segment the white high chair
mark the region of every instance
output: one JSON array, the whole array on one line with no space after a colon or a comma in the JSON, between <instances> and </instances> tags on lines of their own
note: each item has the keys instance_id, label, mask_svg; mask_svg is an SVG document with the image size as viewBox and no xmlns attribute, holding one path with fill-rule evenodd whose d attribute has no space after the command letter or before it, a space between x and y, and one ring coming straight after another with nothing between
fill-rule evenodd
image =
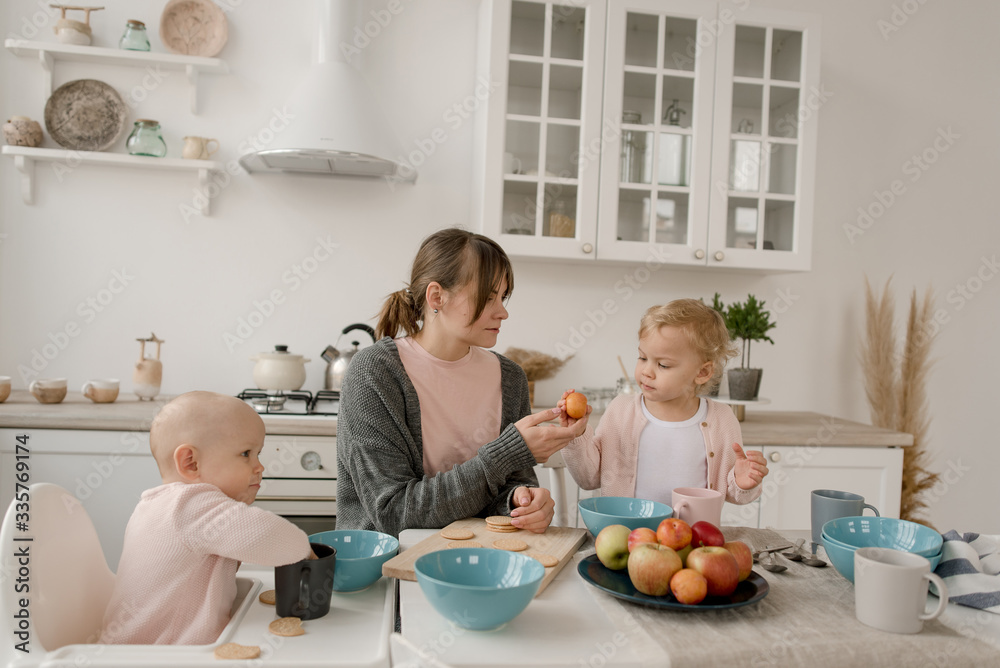
<instances>
[{"instance_id":1,"label":"white high chair","mask_svg":"<svg viewBox=\"0 0 1000 668\"><path fill-rule=\"evenodd\" d=\"M5 654L14 657L26 656L14 648L25 638L16 633L27 631L30 652L39 656L69 644L94 643L98 640L105 610L113 590L115 576L109 569L94 525L80 502L62 487L48 483L37 483L29 487L27 505L15 498L7 510L0 531L0 613L3 617L2 634ZM15 616L22 609L20 599L29 599L27 629L21 628ZM26 512L27 531L18 530L18 515Z\"/></svg>"}]
</instances>

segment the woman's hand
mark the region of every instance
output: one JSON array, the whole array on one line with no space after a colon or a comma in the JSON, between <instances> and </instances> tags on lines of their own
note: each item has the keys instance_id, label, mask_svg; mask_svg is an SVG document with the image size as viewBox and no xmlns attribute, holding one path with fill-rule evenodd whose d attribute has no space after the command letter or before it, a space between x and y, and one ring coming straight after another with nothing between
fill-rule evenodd
<instances>
[{"instance_id":1,"label":"woman's hand","mask_svg":"<svg viewBox=\"0 0 1000 668\"><path fill-rule=\"evenodd\" d=\"M768 473L765 457L761 451L744 451L739 443L734 443L733 448L737 458L734 467L734 475L736 484L742 489L749 490L759 485Z\"/></svg>"},{"instance_id":2,"label":"woman's hand","mask_svg":"<svg viewBox=\"0 0 1000 668\"><path fill-rule=\"evenodd\" d=\"M512 497L512 502L515 507L511 512L512 524L516 527L538 533L543 533L552 521L554 514L554 502L548 489L540 488L519 487L514 490Z\"/></svg>"},{"instance_id":3,"label":"woman's hand","mask_svg":"<svg viewBox=\"0 0 1000 668\"><path fill-rule=\"evenodd\" d=\"M569 389L563 393L562 397L557 404L557 407L560 411L560 423L562 427L572 426L579 420L588 418L592 411L593 407L588 404L584 418L571 418L566 411L566 400L569 395L576 391L573 389Z\"/></svg>"},{"instance_id":4,"label":"woman's hand","mask_svg":"<svg viewBox=\"0 0 1000 668\"><path fill-rule=\"evenodd\" d=\"M586 428L588 417L580 418L565 426L547 425L543 424L558 417L564 412L559 407L527 416L516 422L515 426L519 432L538 463L545 463L551 455L565 447L571 440L583 434Z\"/></svg>"}]
</instances>

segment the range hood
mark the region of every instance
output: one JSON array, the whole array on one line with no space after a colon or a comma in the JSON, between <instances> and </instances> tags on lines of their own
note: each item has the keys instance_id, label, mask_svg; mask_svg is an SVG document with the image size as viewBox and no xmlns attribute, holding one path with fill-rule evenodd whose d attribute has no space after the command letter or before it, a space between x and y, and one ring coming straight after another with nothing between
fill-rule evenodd
<instances>
[{"instance_id":1,"label":"range hood","mask_svg":"<svg viewBox=\"0 0 1000 668\"><path fill-rule=\"evenodd\" d=\"M322 174L333 176L385 177L413 181L417 175L412 167L398 162L403 152L365 81L340 50L340 45L352 45L360 10L359 0L320 0L318 61L307 73L285 106L292 118L285 129L275 133L273 141L259 150L248 153L239 158L240 164L250 173L287 172Z\"/></svg>"}]
</instances>

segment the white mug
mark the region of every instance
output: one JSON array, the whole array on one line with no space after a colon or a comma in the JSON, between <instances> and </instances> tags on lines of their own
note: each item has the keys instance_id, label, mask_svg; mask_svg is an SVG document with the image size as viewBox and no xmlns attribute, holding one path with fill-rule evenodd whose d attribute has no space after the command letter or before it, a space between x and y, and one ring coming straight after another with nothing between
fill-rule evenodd
<instances>
[{"instance_id":1,"label":"white mug","mask_svg":"<svg viewBox=\"0 0 1000 668\"><path fill-rule=\"evenodd\" d=\"M868 547L856 549L854 557L856 616L858 620L869 626L893 633L913 634L921 631L924 621L936 618L944 612L949 598L948 590L941 578L930 571L930 562L920 555L887 548ZM938 591L939 599L936 609L929 613L925 612L929 582L934 582Z\"/></svg>"},{"instance_id":2,"label":"white mug","mask_svg":"<svg viewBox=\"0 0 1000 668\"><path fill-rule=\"evenodd\" d=\"M119 392L119 379L104 379L100 380L91 380L82 385L81 393L95 403L109 403L113 402L117 399Z\"/></svg>"},{"instance_id":3,"label":"white mug","mask_svg":"<svg viewBox=\"0 0 1000 668\"><path fill-rule=\"evenodd\" d=\"M521 161L509 152L505 152L503 158L503 170L505 174L520 174L522 165Z\"/></svg>"},{"instance_id":4,"label":"white mug","mask_svg":"<svg viewBox=\"0 0 1000 668\"><path fill-rule=\"evenodd\" d=\"M674 511L674 516L685 521L689 524L693 524L698 521L706 521L718 527L721 525L721 514L725 499L724 495L720 491L704 488L675 488L672 492L672 500L671 505Z\"/></svg>"}]
</instances>

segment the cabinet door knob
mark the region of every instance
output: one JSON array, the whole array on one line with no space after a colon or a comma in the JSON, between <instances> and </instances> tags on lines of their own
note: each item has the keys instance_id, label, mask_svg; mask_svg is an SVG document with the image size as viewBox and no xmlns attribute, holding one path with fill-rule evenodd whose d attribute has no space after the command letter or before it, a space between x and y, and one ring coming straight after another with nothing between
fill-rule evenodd
<instances>
[{"instance_id":1,"label":"cabinet door knob","mask_svg":"<svg viewBox=\"0 0 1000 668\"><path fill-rule=\"evenodd\" d=\"M585 243L582 247L582 251L587 254L593 252L593 245L589 243Z\"/></svg>"},{"instance_id":2,"label":"cabinet door knob","mask_svg":"<svg viewBox=\"0 0 1000 668\"><path fill-rule=\"evenodd\" d=\"M772 452L770 456L770 460L775 463L780 462L781 458L781 457L780 453L776 452Z\"/></svg>"},{"instance_id":3,"label":"cabinet door knob","mask_svg":"<svg viewBox=\"0 0 1000 668\"><path fill-rule=\"evenodd\" d=\"M704 259L705 257L705 251L701 249L697 249L694 254L694 257L699 260Z\"/></svg>"},{"instance_id":4,"label":"cabinet door knob","mask_svg":"<svg viewBox=\"0 0 1000 668\"><path fill-rule=\"evenodd\" d=\"M723 252L721 251L716 251L713 256L716 261L721 261L723 260L725 256Z\"/></svg>"}]
</instances>

